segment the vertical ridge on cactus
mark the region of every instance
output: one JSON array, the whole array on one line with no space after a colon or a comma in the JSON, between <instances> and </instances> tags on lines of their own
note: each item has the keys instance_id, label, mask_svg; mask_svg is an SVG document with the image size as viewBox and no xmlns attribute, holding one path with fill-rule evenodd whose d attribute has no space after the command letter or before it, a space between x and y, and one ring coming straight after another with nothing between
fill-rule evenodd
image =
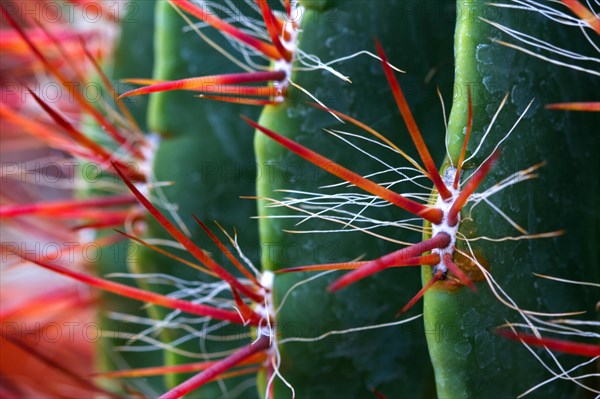
<instances>
[{"instance_id":1,"label":"vertical ridge on cactus","mask_svg":"<svg viewBox=\"0 0 600 399\"><path fill-rule=\"evenodd\" d=\"M591 161L580 162L585 151L580 147L567 157L556 147L573 145L572 134L560 126L569 118L588 118L584 115L563 115L545 110L543 104L593 93L581 87L592 83L594 79L581 78L577 71L598 75L589 52L594 53L594 34L584 22L572 16L560 2L502 1L488 5L461 1L457 3L457 20L455 40L455 98L448 124L449 158L454 162L459 156L465 134L464 128L468 108L467 87L473 89L473 136L489 140L490 122L501 132L511 131L513 123L493 113L490 106L506 95L505 111L520 115L519 128L515 136L516 145L502 145L502 161L489 172L489 180L499 180L498 187L509 181L521 181L528 173L499 178L505 168L522 162L536 164L545 159L551 170L539 175L541 189L514 188L514 192L504 192L504 196L487 197L495 188L472 194L473 204L483 197L488 198L490 208L472 207L462 214L459 257L452 260L458 264L467 261L482 274L466 273L473 280L485 279L490 290L479 289L476 296L467 290L430 290L424 297L424 318L426 330L451 323L461 326L453 337L442 343L431 336L427 336L428 346L435 369L438 395L452 397L479 397L491 391L503 390L506 396L520 397L536 390L538 395L550 395L550 391L573 390L568 395L585 397L584 390L595 392L592 379L576 379L585 373L578 360L508 342L479 326L505 323L538 330L567 331L535 313L569 309L592 311L591 292L582 290L579 299L559 295L555 287L541 287L530 275L538 270L560 270L571 275L596 280L598 275L588 268L597 261L579 266L563 257L568 253L576 253L588 247L585 243L593 234L574 213L557 215L555 210L568 208L572 198L589 198L584 178L565 191L565 184L572 181L576 163L586 170ZM553 240L530 240L527 246L507 242L512 239L499 224L498 215L526 237L532 229L547 229L554 223L568 232L565 236L555 231ZM486 150L481 154L479 140L471 140L469 158L485 164L504 139L482 144ZM496 369L487 377L476 364L478 359L489 359ZM506 367L501 358L528 371L521 375ZM580 144L596 142L588 126ZM431 278L431 272L424 268L422 276L424 283ZM488 11L501 6L503 12L493 16ZM553 204L547 198L556 194L562 198ZM455 349L468 344L468 351L461 353ZM476 332L469 331L469 322L477 326ZM572 331L573 337L582 336L582 331ZM509 43L513 38L520 42L518 47ZM585 323L585 317L573 317ZM507 217L510 209L515 218ZM460 12L469 9L469 16ZM515 211L517 202L521 211Z\"/></svg>"},{"instance_id":2,"label":"vertical ridge on cactus","mask_svg":"<svg viewBox=\"0 0 600 399\"><path fill-rule=\"evenodd\" d=\"M473 111L472 96L470 86L467 89L468 100L467 121L466 132L459 158L457 164L457 169L454 180L453 187L456 191L459 187L459 184L461 176L468 145L472 130L473 124Z\"/></svg>"}]
</instances>

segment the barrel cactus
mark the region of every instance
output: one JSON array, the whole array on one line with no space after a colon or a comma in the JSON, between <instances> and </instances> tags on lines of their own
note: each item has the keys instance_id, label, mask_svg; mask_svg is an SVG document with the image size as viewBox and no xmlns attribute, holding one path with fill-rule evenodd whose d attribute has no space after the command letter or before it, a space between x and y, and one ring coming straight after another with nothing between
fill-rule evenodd
<instances>
[{"instance_id":1,"label":"barrel cactus","mask_svg":"<svg viewBox=\"0 0 600 399\"><path fill-rule=\"evenodd\" d=\"M18 225L21 216L82 217L84 231L93 231L93 241L111 250L89 264L87 273L46 253L32 254L3 239L3 249L27 261L108 292L95 305L102 338L96 343L97 363L95 376L80 376L101 393L122 396L229 398L367 398L592 397L598 393L598 329L600 164L594 150L599 149L597 88L598 10L583 2L381 1L298 0L217 2L178 0L152 2L130 0L112 60L97 68L71 78L102 82L105 97L100 105L77 99L83 115L74 125L58 109L34 94L34 99L71 141L52 136L51 144L73 156L102 165L103 177L91 179L81 167L84 184L73 188L77 199L61 203L3 204L1 216ZM70 80L39 43L30 39L6 6L3 14L50 77L67 87ZM2 119L43 138L42 127L19 120L10 104L3 104Z\"/></svg>"}]
</instances>

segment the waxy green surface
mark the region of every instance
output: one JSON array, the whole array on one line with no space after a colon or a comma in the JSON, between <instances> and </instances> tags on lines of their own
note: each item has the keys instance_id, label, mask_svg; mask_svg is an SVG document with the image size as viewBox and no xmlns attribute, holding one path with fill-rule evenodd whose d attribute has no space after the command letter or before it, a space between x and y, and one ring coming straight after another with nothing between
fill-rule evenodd
<instances>
[{"instance_id":1,"label":"waxy green surface","mask_svg":"<svg viewBox=\"0 0 600 399\"><path fill-rule=\"evenodd\" d=\"M349 1L345 2L313 2L303 16L299 48L325 62L363 50L374 51L373 37L380 40L392 63L407 72L398 77L436 163L442 164L445 137L441 109L435 90L439 86L448 105L453 100L448 137L451 154L456 160L466 121L466 87L471 85L474 95L474 132L469 149L473 150L505 93L509 93L508 103L472 165L478 165L513 124L532 98L533 107L503 147L502 157L484 183L482 189L516 171L546 160L538 180L521 183L491 198L494 203L532 233L566 229L563 237L530 241L475 243L497 280L522 307L532 310L558 312L585 310L593 316L594 296L592 289L544 281L531 276L534 272L587 281L598 281L598 174L600 166L592 151L600 144L593 132L598 116L544 110L543 103L594 98L597 82L492 43L490 37L503 37L497 30L481 21L482 4L470 2ZM258 226L249 217L291 214L288 210L237 198L241 195L257 195L279 199L291 195L276 190L286 189L316 191L322 185L339 182L259 133L252 144L252 131L237 115L241 113L256 120L260 109L198 100L189 91L153 94L149 110L149 128L163 137L153 166L157 181L175 181L174 185L162 189L199 244L208 242L191 221L191 213L206 221L218 220L230 230L237 226L241 247L267 271L293 266L379 257L403 246L356 232L292 234L288 230L338 230L340 225L313 219L297 226L298 219L260 219ZM424 300L425 319L400 326L330 337L311 343L292 342L279 346L282 356L281 373L294 387L298 398L371 397L370 388L376 388L390 398L431 398L473 398L489 396L514 397L550 376L520 344L497 338L491 330L507 320L520 321L514 312L503 307L480 282L478 292L432 290ZM279 338L316 337L326 332L395 321L394 315L421 288L417 268L388 270L334 294L325 290L338 272L295 289L277 316ZM333 66L354 83L346 83L324 71L296 71L292 79L329 107L349 114L379 130L414 157L416 153L377 60L362 55ZM264 108L258 122L363 175L385 167L322 130L326 128L365 134L304 103L312 100L293 88L284 104ZM186 25L165 1L157 5L155 79L174 79L236 71L235 67L193 33L181 29ZM461 224L461 232L469 237L480 236L500 237L519 234L499 215L482 204L473 211L473 221ZM522 30L545 32L571 45L578 42L549 21L516 17L507 10L494 14L486 8L485 16ZM134 266L143 272L161 271L193 282L203 278L188 268L146 251L139 251ZM276 275L274 295L277 305L294 284L308 277L309 273ZM572 383L553 383L536 393L544 397L576 397L580 394ZM363 148L395 168L409 165L401 156L369 144ZM370 216L389 221L404 219L407 214L391 206L368 210ZM377 231L398 241L418 242L420 234L390 227ZM190 397L222 397L221 388L213 384L194 392ZM207 342L208 352L239 346L240 343ZM275 390L277 398L292 397L287 387L277 380ZM189 358L166 352L166 364L189 362ZM165 233L150 220L148 237L165 237ZM198 354L203 350L196 339L181 347ZM418 304L402 319L420 313L423 305ZM178 333L162 332L161 339L177 339ZM168 380L169 386L188 377L179 375ZM395 185L395 191L413 190L413 186ZM255 397L251 387L238 397ZM207 249L219 260L219 252L208 244ZM568 368L574 360L562 355Z\"/></svg>"},{"instance_id":2,"label":"waxy green surface","mask_svg":"<svg viewBox=\"0 0 600 399\"><path fill-rule=\"evenodd\" d=\"M438 84L448 100L452 89L452 31L454 24L454 5L449 2L428 2L428 13L414 3L349 1L337 3L325 11L309 10L304 12L298 46L306 53L315 55L325 62L365 50L374 52L374 37L381 41L392 63L408 73L398 75L435 159L440 163L444 154L442 113L435 90ZM371 397L373 387L392 398L426 398L432 396L434 383L421 319L409 324L377 330L332 336L317 342L291 342L279 346L282 355L281 374L295 387L297 398L330 398ZM418 268L409 268L386 271L335 293L326 292L327 286L339 272L296 288L289 296L277 317L280 338L317 337L330 331L397 321L395 314L419 289ZM362 55L332 66L352 80L352 84L346 83L324 71L296 71L291 79L311 93L328 107L347 113L381 132L412 155L416 152L400 116L378 60ZM371 259L401 248L400 244L386 242L359 232L345 232L310 234L290 234L288 230L337 230L343 227L327 221L311 220L296 226L300 219L270 219L260 220L261 241L271 244L271 251L262 253L263 268L277 270L293 266L354 260L361 256ZM311 99L293 89L286 103L265 108L259 123L314 150L363 175L384 169L382 165L325 132L324 128L366 134L348 124L342 124L326 112L306 104ZM318 169L258 132L255 141L257 158L260 168L274 170L274 178L258 180L258 196L280 199L297 195L276 191L282 189L316 192L320 186L341 181ZM302 273L276 275L274 292L276 305L294 284L314 274ZM395 167L408 166L400 155L374 145L357 142L366 150ZM367 214L385 221L395 221L407 217L405 212L391 206L368 210ZM416 242L420 234L391 227L376 231L397 240ZM300 214L284 208L265 207L268 201L258 201L259 215L274 217L284 214ZM276 398L291 397L289 388L276 380ZM399 176L392 173L378 181L398 180ZM340 187L338 191L363 193L359 190ZM415 307L405 318L420 313ZM360 211L361 207L356 206L348 210Z\"/></svg>"},{"instance_id":3,"label":"waxy green surface","mask_svg":"<svg viewBox=\"0 0 600 399\"><path fill-rule=\"evenodd\" d=\"M154 179L163 182L174 182L170 186L154 191L152 199L162 212L169 215L160 196L173 205L179 218L185 225L195 243L207 251L221 264L228 268L230 264L192 218L193 214L208 225L221 239L226 240L212 221L217 221L230 233L237 231L239 244L250 258L256 260L259 249L256 221L250 219L255 209L252 201L238 198L255 194L255 165L252 144L252 130L238 116L243 111L256 116L260 109L208 101L197 98L198 93L179 91L152 94L148 111L148 128L161 137L153 164ZM201 39L187 24L168 2L157 2L156 6L154 79L173 80L191 77L240 72L238 68ZM166 342L186 341L176 346L176 351L164 350L165 365L173 365L208 360L203 354L234 349L250 341L241 334L248 334L249 328L233 326L210 333L208 339L201 338L202 324L195 324L197 337L193 337L182 328L161 330L160 338ZM144 273L165 273L192 283L200 281L215 281L191 268L146 249L141 249L135 261L135 268ZM188 397L217 398L229 395L229 391L249 377L239 377L224 384L216 383L209 384L191 393ZM153 238L171 238L154 220L150 220L146 236ZM166 386L173 387L194 374L171 374L166 377ZM225 39L211 29L202 29L204 33L222 46L227 46ZM166 292L172 292L174 287L153 285L151 289ZM240 394L246 398L254 395L254 389L250 386ZM163 318L170 312L156 308L156 318ZM176 249L172 252L192 260L189 254ZM220 339L235 334L242 336L239 340ZM192 353L193 358L182 352Z\"/></svg>"},{"instance_id":4,"label":"waxy green surface","mask_svg":"<svg viewBox=\"0 0 600 399\"><path fill-rule=\"evenodd\" d=\"M469 148L470 154L477 147L504 95L508 94L507 103L470 167L479 165L509 130L531 100L533 104L512 135L502 146L501 158L482 185L481 191L517 171L542 162L547 164L538 171L539 177L508 188L490 198L491 202L532 234L565 229L565 235L555 238L503 242L473 241L472 247L487 263L494 278L522 309L551 313L587 311L580 319L597 320L597 311L593 310L599 296L597 288L554 282L535 277L532 272L579 281L599 281L599 189L600 163L591 149L600 146L600 137L595 133L599 120L597 114L545 110L546 103L591 99L598 91L598 80L568 69L564 69L495 43L491 39L515 42L479 17L483 17L573 50L583 50L585 44L578 29L570 29L535 14L517 10L493 9L483 4L459 1L457 5L455 100L449 123L450 152L456 162L463 141L467 110L466 86L471 85L474 96L474 126ZM425 328L441 333L427 336L429 349L436 376L437 390L439 398L513 398L552 376L522 344L495 336L494 329L506 322L524 322L517 312L501 305L485 282L479 282L477 294L465 288L457 291L433 290L424 296ZM497 238L522 235L490 207L480 203L460 228L460 233L471 239L482 236ZM591 396L569 381L554 381L534 391L531 397L575 398ZM565 371L586 359L558 354ZM424 269L423 282L431 278L430 270ZM552 360L543 353L542 358L556 369ZM463 241L458 247L469 252Z\"/></svg>"}]
</instances>

